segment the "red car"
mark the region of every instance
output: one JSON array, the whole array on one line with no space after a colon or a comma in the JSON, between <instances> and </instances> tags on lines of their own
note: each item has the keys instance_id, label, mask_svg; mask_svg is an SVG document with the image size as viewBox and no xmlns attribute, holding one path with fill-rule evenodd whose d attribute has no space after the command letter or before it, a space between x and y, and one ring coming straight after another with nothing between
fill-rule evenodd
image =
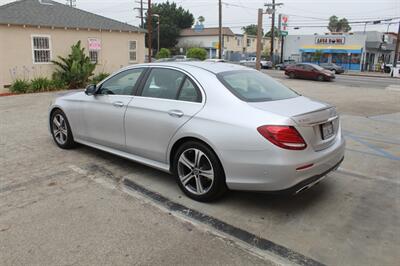
<instances>
[{"instance_id":1,"label":"red car","mask_svg":"<svg viewBox=\"0 0 400 266\"><path fill-rule=\"evenodd\" d=\"M299 63L301 64L297 64L289 66L285 69L285 75L289 76L291 78L313 79L315 80L322 81L329 81L335 78L335 77L334 73L319 66L315 64L305 63Z\"/></svg>"}]
</instances>

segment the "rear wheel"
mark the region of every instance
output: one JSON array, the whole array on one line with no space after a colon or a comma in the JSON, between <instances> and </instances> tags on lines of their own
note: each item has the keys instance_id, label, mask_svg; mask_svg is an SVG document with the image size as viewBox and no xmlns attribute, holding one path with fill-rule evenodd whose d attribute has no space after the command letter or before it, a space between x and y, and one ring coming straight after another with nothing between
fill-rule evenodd
<instances>
[{"instance_id":1,"label":"rear wheel","mask_svg":"<svg viewBox=\"0 0 400 266\"><path fill-rule=\"evenodd\" d=\"M65 115L61 110L57 109L52 113L50 123L51 132L54 140L59 147L65 149L70 149L75 147L76 145L75 141L74 141L70 125Z\"/></svg>"},{"instance_id":2,"label":"rear wheel","mask_svg":"<svg viewBox=\"0 0 400 266\"><path fill-rule=\"evenodd\" d=\"M338 72L334 69L330 70L335 74Z\"/></svg>"},{"instance_id":3,"label":"rear wheel","mask_svg":"<svg viewBox=\"0 0 400 266\"><path fill-rule=\"evenodd\" d=\"M227 190L225 182L225 176L222 165L214 152L206 145L202 143L193 141L189 141L180 146L174 157L174 166L173 168L175 177L180 188L187 196L195 200L205 202L214 200L221 196Z\"/></svg>"},{"instance_id":4,"label":"rear wheel","mask_svg":"<svg viewBox=\"0 0 400 266\"><path fill-rule=\"evenodd\" d=\"M289 73L289 78L293 79L294 78L296 77L294 73L292 72Z\"/></svg>"}]
</instances>

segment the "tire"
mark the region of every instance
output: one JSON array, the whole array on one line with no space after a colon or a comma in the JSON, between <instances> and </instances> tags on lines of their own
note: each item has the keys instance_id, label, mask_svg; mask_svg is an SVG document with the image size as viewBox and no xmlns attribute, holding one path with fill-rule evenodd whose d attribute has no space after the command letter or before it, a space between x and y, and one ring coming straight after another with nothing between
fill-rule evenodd
<instances>
[{"instance_id":1,"label":"tire","mask_svg":"<svg viewBox=\"0 0 400 266\"><path fill-rule=\"evenodd\" d=\"M277 70L281 70L281 67L277 67Z\"/></svg>"},{"instance_id":2,"label":"tire","mask_svg":"<svg viewBox=\"0 0 400 266\"><path fill-rule=\"evenodd\" d=\"M77 145L73 138L73 136L70 125L66 116L61 110L58 109L54 111L53 110L50 121L50 125L51 133L55 142L60 148L65 149L71 149L75 147Z\"/></svg>"},{"instance_id":3,"label":"tire","mask_svg":"<svg viewBox=\"0 0 400 266\"><path fill-rule=\"evenodd\" d=\"M173 173L180 188L188 197L197 201L206 202L215 200L222 196L227 190L225 179L225 174L221 163L216 154L206 145L200 142L193 141L189 141L182 144L177 150L173 158ZM196 155L198 159L196 161Z\"/></svg>"},{"instance_id":4,"label":"tire","mask_svg":"<svg viewBox=\"0 0 400 266\"><path fill-rule=\"evenodd\" d=\"M334 69L330 70L334 73L332 74L337 74L337 71Z\"/></svg>"},{"instance_id":5,"label":"tire","mask_svg":"<svg viewBox=\"0 0 400 266\"><path fill-rule=\"evenodd\" d=\"M325 80L323 75L318 75L317 80L320 81L324 81Z\"/></svg>"},{"instance_id":6,"label":"tire","mask_svg":"<svg viewBox=\"0 0 400 266\"><path fill-rule=\"evenodd\" d=\"M296 77L294 73L292 72L289 73L289 78L294 79Z\"/></svg>"}]
</instances>

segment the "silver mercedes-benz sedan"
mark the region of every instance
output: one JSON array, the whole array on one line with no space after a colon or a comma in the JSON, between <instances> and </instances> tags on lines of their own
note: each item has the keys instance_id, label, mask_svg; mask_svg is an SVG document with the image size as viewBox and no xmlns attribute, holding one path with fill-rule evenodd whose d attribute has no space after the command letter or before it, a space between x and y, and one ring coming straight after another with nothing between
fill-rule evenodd
<instances>
[{"instance_id":1,"label":"silver mercedes-benz sedan","mask_svg":"<svg viewBox=\"0 0 400 266\"><path fill-rule=\"evenodd\" d=\"M340 120L335 107L302 96L262 73L242 66L224 63L206 62L168 62L162 63L134 65L121 69L97 85L89 85L85 91L68 94L57 98L50 107L49 118L50 131L57 145L62 148L69 149L80 143L172 173L183 192L192 199L203 201L213 200L222 195L227 189L298 193L317 183L331 171L336 169L344 158L345 142L341 132Z\"/></svg>"}]
</instances>

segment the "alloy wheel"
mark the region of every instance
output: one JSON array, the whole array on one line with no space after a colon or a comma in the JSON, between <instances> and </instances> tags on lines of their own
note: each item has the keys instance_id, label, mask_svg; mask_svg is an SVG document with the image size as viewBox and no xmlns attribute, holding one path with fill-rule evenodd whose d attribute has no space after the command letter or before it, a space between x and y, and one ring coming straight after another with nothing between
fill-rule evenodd
<instances>
[{"instance_id":1,"label":"alloy wheel","mask_svg":"<svg viewBox=\"0 0 400 266\"><path fill-rule=\"evenodd\" d=\"M68 132L67 124L64 118L61 114L56 114L53 119L52 125L53 133L54 136L58 144L63 145L67 142Z\"/></svg>"},{"instance_id":2,"label":"alloy wheel","mask_svg":"<svg viewBox=\"0 0 400 266\"><path fill-rule=\"evenodd\" d=\"M180 181L187 191L196 195L203 195L207 193L212 187L214 182L214 170L210 160L205 153L198 149L194 148L191 148L184 151L180 156L178 160L178 176Z\"/></svg>"}]
</instances>

